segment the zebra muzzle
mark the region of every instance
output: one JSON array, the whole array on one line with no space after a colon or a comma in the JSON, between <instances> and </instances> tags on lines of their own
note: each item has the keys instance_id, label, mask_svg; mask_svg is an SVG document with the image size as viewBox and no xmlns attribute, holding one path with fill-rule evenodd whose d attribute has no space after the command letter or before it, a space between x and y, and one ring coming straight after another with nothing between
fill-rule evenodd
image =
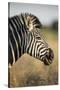
<instances>
[{"instance_id":1,"label":"zebra muzzle","mask_svg":"<svg viewBox=\"0 0 60 90\"><path fill-rule=\"evenodd\" d=\"M54 54L52 49L50 47L49 50L49 54L46 55L46 60L45 58L44 62L45 65L49 65L53 62L54 58Z\"/></svg>"},{"instance_id":2,"label":"zebra muzzle","mask_svg":"<svg viewBox=\"0 0 60 90\"><path fill-rule=\"evenodd\" d=\"M52 62L52 61L47 59L45 60L44 61L45 66L46 65L50 65Z\"/></svg>"}]
</instances>

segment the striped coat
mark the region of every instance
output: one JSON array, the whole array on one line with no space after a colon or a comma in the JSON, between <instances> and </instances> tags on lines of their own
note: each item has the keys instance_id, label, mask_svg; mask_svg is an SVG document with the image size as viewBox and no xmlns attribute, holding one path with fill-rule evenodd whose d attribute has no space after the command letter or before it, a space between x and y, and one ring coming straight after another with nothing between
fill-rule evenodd
<instances>
[{"instance_id":1,"label":"striped coat","mask_svg":"<svg viewBox=\"0 0 60 90\"><path fill-rule=\"evenodd\" d=\"M40 22L37 17L30 14L22 14L18 16L14 16L14 17L8 19L8 61L11 65L15 63L22 54L27 53L32 56L42 61L47 65L51 64L53 60L54 56L53 50L52 49L48 47L48 45L41 36L42 35L40 35L37 33L41 26L39 25L41 25Z\"/></svg>"}]
</instances>

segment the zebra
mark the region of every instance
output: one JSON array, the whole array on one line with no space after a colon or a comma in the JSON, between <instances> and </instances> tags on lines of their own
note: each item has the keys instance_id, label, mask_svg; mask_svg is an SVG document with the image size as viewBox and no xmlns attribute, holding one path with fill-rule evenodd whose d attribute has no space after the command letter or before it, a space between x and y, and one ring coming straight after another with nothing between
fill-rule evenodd
<instances>
[{"instance_id":1,"label":"zebra","mask_svg":"<svg viewBox=\"0 0 60 90\"><path fill-rule=\"evenodd\" d=\"M28 14L24 13L26 14L17 15L12 17L8 19L8 63L12 65L17 61L19 57L20 57L25 53L26 53L44 62L45 65L50 65L52 63L54 56L53 50L52 49L48 47L48 45L44 40L39 33L36 32L39 30L40 30L40 26L39 26L40 24L38 18L32 15L33 14ZM32 22L33 24L30 24L34 27L32 29L31 26L26 24L29 22L26 18L30 16L31 17L33 17L33 19L30 19L34 21L30 21L30 23ZM39 22L36 22L37 21Z\"/></svg>"}]
</instances>

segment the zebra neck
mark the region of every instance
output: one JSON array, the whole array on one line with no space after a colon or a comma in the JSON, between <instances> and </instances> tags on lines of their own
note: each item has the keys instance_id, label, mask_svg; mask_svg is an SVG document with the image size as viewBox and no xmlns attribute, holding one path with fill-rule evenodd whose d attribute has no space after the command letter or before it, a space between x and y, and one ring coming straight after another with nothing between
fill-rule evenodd
<instances>
[{"instance_id":1,"label":"zebra neck","mask_svg":"<svg viewBox=\"0 0 60 90\"><path fill-rule=\"evenodd\" d=\"M32 32L28 32L30 33L27 35L27 42L26 53L27 53L32 56L34 56L34 51L35 47L34 49L35 40L34 36Z\"/></svg>"}]
</instances>

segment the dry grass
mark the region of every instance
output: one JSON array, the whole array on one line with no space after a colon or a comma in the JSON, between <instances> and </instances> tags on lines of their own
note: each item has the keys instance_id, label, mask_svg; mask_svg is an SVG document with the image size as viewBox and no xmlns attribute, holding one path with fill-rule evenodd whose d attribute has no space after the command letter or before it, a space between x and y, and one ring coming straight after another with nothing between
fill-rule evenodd
<instances>
[{"instance_id":1,"label":"dry grass","mask_svg":"<svg viewBox=\"0 0 60 90\"><path fill-rule=\"evenodd\" d=\"M44 31L42 32L46 35L47 41L48 42L50 47L53 49L54 53L54 60L52 64L48 66L46 66L40 61L26 54L23 55L15 64L15 66L14 64L10 71L10 75L9 79L10 77L10 82L9 83L10 87L26 86L32 86L45 85L49 85L58 84L58 49L57 34L55 32L51 32L46 30L44 33Z\"/></svg>"}]
</instances>

